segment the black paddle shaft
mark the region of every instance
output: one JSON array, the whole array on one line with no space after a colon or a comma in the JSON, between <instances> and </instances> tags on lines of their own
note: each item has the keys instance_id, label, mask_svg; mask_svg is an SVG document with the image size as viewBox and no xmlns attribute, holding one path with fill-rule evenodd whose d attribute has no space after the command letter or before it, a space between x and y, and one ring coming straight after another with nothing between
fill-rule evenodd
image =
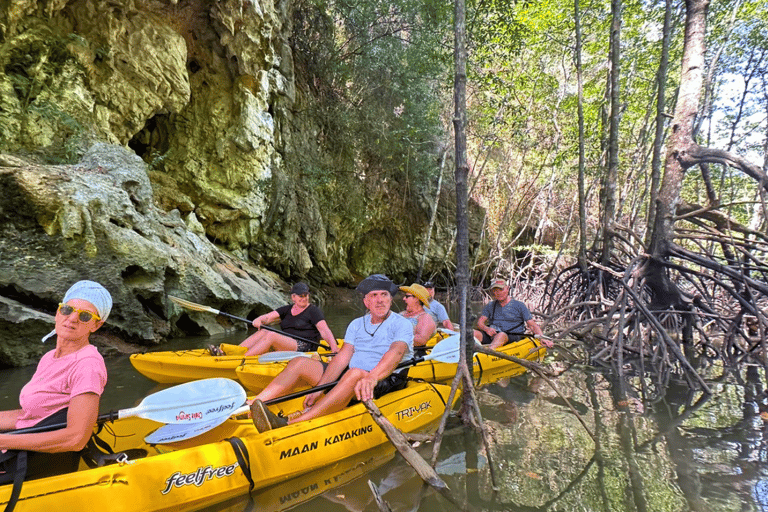
<instances>
[{"instance_id":1,"label":"black paddle shaft","mask_svg":"<svg viewBox=\"0 0 768 512\"><path fill-rule=\"evenodd\" d=\"M324 347L330 349L327 343L323 343L307 339L297 335L289 333L264 325L262 325L261 328L266 330L285 335L299 341L301 341L320 347ZM252 325L252 321L245 318L234 315L220 311L218 311L218 314L229 318L246 322Z\"/></svg>"},{"instance_id":2,"label":"black paddle shaft","mask_svg":"<svg viewBox=\"0 0 768 512\"><path fill-rule=\"evenodd\" d=\"M66 427L68 423L64 422L63 423L59 423L47 425L38 425L14 430L0 431L0 433L7 434L21 434L45 432L62 429ZM104 423L104 422L117 420L119 417L118 411L110 411L110 412L102 414L97 417L97 423Z\"/></svg>"},{"instance_id":3,"label":"black paddle shaft","mask_svg":"<svg viewBox=\"0 0 768 512\"><path fill-rule=\"evenodd\" d=\"M292 393L284 396L278 397L264 401L264 405L269 405L279 403L311 394L318 391L322 391L333 387L338 384L340 380L335 381L320 385L304 390ZM426 356L416 357L408 361L402 362L396 366L395 370L414 365L425 360Z\"/></svg>"}]
</instances>

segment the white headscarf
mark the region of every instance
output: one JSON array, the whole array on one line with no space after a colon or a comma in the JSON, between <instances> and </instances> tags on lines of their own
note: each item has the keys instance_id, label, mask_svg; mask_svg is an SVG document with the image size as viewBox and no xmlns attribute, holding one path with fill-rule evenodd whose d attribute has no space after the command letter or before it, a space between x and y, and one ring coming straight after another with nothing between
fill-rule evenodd
<instances>
[{"instance_id":1,"label":"white headscarf","mask_svg":"<svg viewBox=\"0 0 768 512\"><path fill-rule=\"evenodd\" d=\"M96 282L87 280L83 280L77 282L69 288L61 302L65 304L69 301L75 299L79 299L87 301L95 307L101 320L105 322L110 313L113 304L111 295L103 286ZM55 334L55 329L47 335L41 340L44 342Z\"/></svg>"}]
</instances>

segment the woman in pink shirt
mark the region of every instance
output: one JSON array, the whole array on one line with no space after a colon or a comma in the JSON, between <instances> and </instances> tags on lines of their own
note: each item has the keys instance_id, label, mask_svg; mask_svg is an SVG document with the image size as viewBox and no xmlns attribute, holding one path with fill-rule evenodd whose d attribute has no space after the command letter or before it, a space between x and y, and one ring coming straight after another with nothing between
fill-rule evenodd
<instances>
[{"instance_id":1,"label":"woman in pink shirt","mask_svg":"<svg viewBox=\"0 0 768 512\"><path fill-rule=\"evenodd\" d=\"M56 347L43 356L31 380L22 388L19 400L21 409L0 412L0 431L19 429L36 425L67 424L64 428L45 432L21 434L0 433L0 451L10 450L40 452L52 454L67 453L67 457L52 458L36 457L41 461L46 460L41 465L60 473L76 469L77 459L71 453L81 450L90 438L99 413L99 401L107 380L107 374L103 358L89 340L89 336L103 325L111 310L112 304L111 295L104 287L94 281L79 281L68 290L58 308L55 318L55 329L43 340L56 335ZM34 477L34 459L37 454L32 453L29 458L28 478ZM0 465L0 481L14 469Z\"/></svg>"}]
</instances>

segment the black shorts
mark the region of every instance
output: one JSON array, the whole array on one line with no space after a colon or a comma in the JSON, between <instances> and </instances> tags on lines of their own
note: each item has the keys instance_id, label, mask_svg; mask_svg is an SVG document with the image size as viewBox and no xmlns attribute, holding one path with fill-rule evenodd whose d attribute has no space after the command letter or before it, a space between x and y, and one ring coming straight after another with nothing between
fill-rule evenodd
<instances>
[{"instance_id":1,"label":"black shorts","mask_svg":"<svg viewBox=\"0 0 768 512\"><path fill-rule=\"evenodd\" d=\"M513 333L506 332L508 339L507 343L518 341L526 337L527 336L523 334ZM481 331L482 336L481 345L488 345L492 343L492 339L485 331Z\"/></svg>"},{"instance_id":2,"label":"black shorts","mask_svg":"<svg viewBox=\"0 0 768 512\"><path fill-rule=\"evenodd\" d=\"M319 348L317 344L313 344L305 341L300 340L296 340L297 346L297 351L304 352L316 351Z\"/></svg>"}]
</instances>

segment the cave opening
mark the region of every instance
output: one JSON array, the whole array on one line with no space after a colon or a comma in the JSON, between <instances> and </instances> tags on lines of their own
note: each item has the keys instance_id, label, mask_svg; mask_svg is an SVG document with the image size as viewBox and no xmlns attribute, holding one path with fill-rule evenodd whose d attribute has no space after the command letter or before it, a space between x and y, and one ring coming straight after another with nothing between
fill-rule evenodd
<instances>
[{"instance_id":1,"label":"cave opening","mask_svg":"<svg viewBox=\"0 0 768 512\"><path fill-rule=\"evenodd\" d=\"M148 164L156 158L166 153L169 148L169 138L171 122L170 118L170 114L158 114L147 120L144 126L139 132L134 135L128 143L129 147Z\"/></svg>"}]
</instances>

